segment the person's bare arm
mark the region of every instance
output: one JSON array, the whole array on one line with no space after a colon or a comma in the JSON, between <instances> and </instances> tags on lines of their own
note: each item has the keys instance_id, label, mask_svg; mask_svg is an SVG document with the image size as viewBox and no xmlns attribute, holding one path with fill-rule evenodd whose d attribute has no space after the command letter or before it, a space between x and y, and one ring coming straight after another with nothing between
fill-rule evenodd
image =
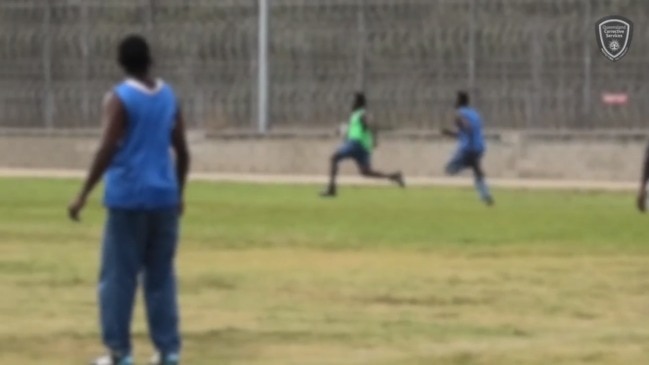
<instances>
[{"instance_id":1,"label":"person's bare arm","mask_svg":"<svg viewBox=\"0 0 649 365\"><path fill-rule=\"evenodd\" d=\"M642 174L639 188L637 198L637 206L640 211L643 212L646 210L646 187L649 180L649 145L647 147L642 168Z\"/></svg>"},{"instance_id":2,"label":"person's bare arm","mask_svg":"<svg viewBox=\"0 0 649 365\"><path fill-rule=\"evenodd\" d=\"M370 132L372 136L373 144L374 148L378 147L378 128L377 128L371 124L366 114L364 114L361 118L361 122L365 130Z\"/></svg>"},{"instance_id":3,"label":"person's bare arm","mask_svg":"<svg viewBox=\"0 0 649 365\"><path fill-rule=\"evenodd\" d=\"M126 117L125 110L120 100L115 94L111 92L107 96L104 102L102 113L102 122L104 129L97 152L96 152L84 183L81 190L73 202L69 206L68 211L70 218L74 220L79 220L79 215L85 204L89 195L100 180L102 176L110 164L118 149L119 143L123 136L126 129Z\"/></svg>"},{"instance_id":4,"label":"person's bare arm","mask_svg":"<svg viewBox=\"0 0 649 365\"><path fill-rule=\"evenodd\" d=\"M179 108L175 126L172 132L172 144L176 157L176 172L180 190L181 208L182 213L184 198L184 192L186 183L191 161L186 135L184 119L182 113Z\"/></svg>"},{"instance_id":5,"label":"person's bare arm","mask_svg":"<svg viewBox=\"0 0 649 365\"><path fill-rule=\"evenodd\" d=\"M449 137L456 138L459 136L460 131L467 131L471 128L470 127L469 123L462 117L458 115L456 118L455 123L457 130L453 130L449 128L443 128L441 132L442 132L442 134Z\"/></svg>"}]
</instances>

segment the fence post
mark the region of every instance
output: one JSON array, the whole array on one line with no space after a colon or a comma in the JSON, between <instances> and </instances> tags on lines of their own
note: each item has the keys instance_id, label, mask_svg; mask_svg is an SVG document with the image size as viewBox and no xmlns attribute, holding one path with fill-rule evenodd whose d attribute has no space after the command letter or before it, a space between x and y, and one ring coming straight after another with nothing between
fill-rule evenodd
<instances>
[{"instance_id":1,"label":"fence post","mask_svg":"<svg viewBox=\"0 0 649 365\"><path fill-rule=\"evenodd\" d=\"M90 53L89 46L90 48L89 34L90 30L89 23L89 14L88 1L80 1L80 13L81 37L80 42L82 57L82 67L81 74L82 80L81 100L82 116L84 125L89 124L90 114L90 101L89 97L90 93L89 86L89 57Z\"/></svg>"},{"instance_id":2,"label":"fence post","mask_svg":"<svg viewBox=\"0 0 649 365\"><path fill-rule=\"evenodd\" d=\"M260 134L264 134L268 132L269 112L269 54L269 0L259 0L259 16L258 53L259 57L258 64L258 130Z\"/></svg>"},{"instance_id":3,"label":"fence post","mask_svg":"<svg viewBox=\"0 0 649 365\"><path fill-rule=\"evenodd\" d=\"M469 31L468 48L467 72L468 76L468 88L471 93L475 93L475 83L476 61L476 33L477 11L477 7L476 0L470 0L469 5L469 22L468 27Z\"/></svg>"},{"instance_id":4,"label":"fence post","mask_svg":"<svg viewBox=\"0 0 649 365\"><path fill-rule=\"evenodd\" d=\"M530 112L528 117L527 128L538 126L538 122L542 83L541 77L542 67L542 43L540 37L543 36L542 32L544 31L538 19L532 21L531 33L531 50L530 54L531 80L531 89Z\"/></svg>"},{"instance_id":5,"label":"fence post","mask_svg":"<svg viewBox=\"0 0 649 365\"><path fill-rule=\"evenodd\" d=\"M44 126L48 129L53 129L54 105L52 83L52 61L51 16L52 6L49 1L43 5L44 15L43 13L42 35L43 39L42 58L43 78L44 84L43 91L44 95L42 109L43 107L43 116Z\"/></svg>"},{"instance_id":6,"label":"fence post","mask_svg":"<svg viewBox=\"0 0 649 365\"><path fill-rule=\"evenodd\" d=\"M591 116L591 104L592 92L591 88L592 78L592 43L587 36L584 45L584 83L582 93L583 101L583 114L582 118L587 119ZM591 34L592 26L592 11L591 0L584 0L585 8L584 31L586 35Z\"/></svg>"},{"instance_id":7,"label":"fence post","mask_svg":"<svg viewBox=\"0 0 649 365\"><path fill-rule=\"evenodd\" d=\"M186 33L196 41L190 42L182 42L180 46L180 51L184 54L183 58L182 83L184 92L186 95L184 106L185 110L189 109L190 113L191 122L190 126L204 129L204 124L205 114L203 108L203 95L205 91L202 82L197 83L195 79L194 65L198 52L200 31L199 29L200 25L196 22L185 25Z\"/></svg>"},{"instance_id":8,"label":"fence post","mask_svg":"<svg viewBox=\"0 0 649 365\"><path fill-rule=\"evenodd\" d=\"M444 72L446 68L446 64L443 53L442 40L442 36L441 32L434 32L433 39L435 47L433 51L434 56L433 57L434 67L431 68L434 70L435 78L434 86L431 89L431 99L429 111L430 115L436 116L434 119L438 120L443 114L439 112L439 102L446 99L441 95L447 94L447 90L444 89L445 81L445 76ZM429 19L430 24L435 24L437 21L436 17L441 16L445 10L441 1L434 1L432 4L433 8L431 12L431 19ZM434 126L440 126L439 122Z\"/></svg>"},{"instance_id":9,"label":"fence post","mask_svg":"<svg viewBox=\"0 0 649 365\"><path fill-rule=\"evenodd\" d=\"M359 0L359 4L357 12L357 35L358 39L357 58L357 76L356 74L357 81L356 86L358 91L364 91L366 83L366 44L367 40L366 19L366 0Z\"/></svg>"},{"instance_id":10,"label":"fence post","mask_svg":"<svg viewBox=\"0 0 649 365\"><path fill-rule=\"evenodd\" d=\"M144 21L145 31L148 37L151 37L153 34L154 21L153 10L155 6L154 4L154 0L142 0L144 8Z\"/></svg>"}]
</instances>

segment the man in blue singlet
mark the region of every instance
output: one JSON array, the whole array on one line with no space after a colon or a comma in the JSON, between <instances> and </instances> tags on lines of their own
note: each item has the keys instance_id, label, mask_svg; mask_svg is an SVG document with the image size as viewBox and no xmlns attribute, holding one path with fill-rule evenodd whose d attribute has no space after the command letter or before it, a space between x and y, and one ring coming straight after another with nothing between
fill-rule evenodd
<instances>
[{"instance_id":1,"label":"man in blue singlet","mask_svg":"<svg viewBox=\"0 0 649 365\"><path fill-rule=\"evenodd\" d=\"M149 328L152 340L158 352L151 364L158 365L178 365L181 345L174 264L179 232L179 221L183 206L183 193L189 167L189 157L183 120L173 88L161 80L152 78L150 72L152 61L148 45L144 38L134 35L126 38L119 44L119 62L128 78L106 95L102 115L104 132L100 145L81 191L68 208L70 217L77 221L90 193L105 173L105 192L104 203L108 211L103 241L99 289L100 318L103 341L109 353L95 360L92 365L133 365L130 333L131 320L138 281L142 279Z\"/></svg>"},{"instance_id":2,"label":"man in blue singlet","mask_svg":"<svg viewBox=\"0 0 649 365\"><path fill-rule=\"evenodd\" d=\"M488 205L493 205L494 201L490 193L481 164L486 149L486 145L482 130L482 119L478 111L470 106L468 93L461 91L457 95L456 108L457 108L455 124L457 125L455 130L445 128L442 131L443 134L457 139L458 143L457 149L451 160L447 163L446 170L447 174L453 175L457 174L466 168L470 168L473 172L475 181L475 187L481 200Z\"/></svg>"}]
</instances>

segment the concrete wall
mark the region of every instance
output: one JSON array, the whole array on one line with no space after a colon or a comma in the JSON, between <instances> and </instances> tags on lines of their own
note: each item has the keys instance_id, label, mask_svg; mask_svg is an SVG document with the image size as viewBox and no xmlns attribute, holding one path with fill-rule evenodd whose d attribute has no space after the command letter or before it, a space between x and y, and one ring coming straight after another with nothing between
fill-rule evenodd
<instances>
[{"instance_id":1,"label":"concrete wall","mask_svg":"<svg viewBox=\"0 0 649 365\"><path fill-rule=\"evenodd\" d=\"M622 181L637 181L645 146L644 135L534 135L515 133L503 133L492 138L485 164L488 176L503 178L539 178L577 180ZM322 136L276 136L264 138L237 136L238 137L193 138L191 143L194 156L194 171L209 172L287 174L326 174L328 158L340 142L338 138ZM96 137L18 136L0 136L0 168L48 168L75 169L86 168L96 145ZM439 176L443 174L443 167L454 148L453 143L434 136L393 136L382 137L381 144L373 157L375 167L386 170L402 169L408 176ZM353 173L355 169L353 163L345 163L343 173Z\"/></svg>"}]
</instances>

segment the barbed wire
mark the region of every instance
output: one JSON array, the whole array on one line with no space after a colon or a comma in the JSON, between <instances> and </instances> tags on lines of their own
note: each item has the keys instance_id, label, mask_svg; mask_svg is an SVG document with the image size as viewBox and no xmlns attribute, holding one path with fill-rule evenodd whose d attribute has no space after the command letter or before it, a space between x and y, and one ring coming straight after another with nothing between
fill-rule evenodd
<instances>
[{"instance_id":1,"label":"barbed wire","mask_svg":"<svg viewBox=\"0 0 649 365\"><path fill-rule=\"evenodd\" d=\"M367 92L373 115L383 125L408 129L433 129L448 121L456 89L471 89L490 126L497 128L571 129L588 128L641 128L649 111L649 70L649 29L641 25L649 23L649 2L640 0L493 0L273 0L270 12L270 119L273 127L330 128L345 118L351 93L360 88ZM120 38L131 31L147 34L153 42L158 73L176 86L192 126L206 129L253 128L255 116L258 14L257 0L140 0L136 1L64 0L46 1L6 0L0 4L0 127L44 128L87 128L97 125L99 103L104 93L122 77L115 63L115 47ZM624 59L614 64L600 56L594 37L594 21L613 12L630 17L636 24L632 48ZM604 92L627 92L631 98L627 106L607 106L599 100Z\"/></svg>"}]
</instances>

